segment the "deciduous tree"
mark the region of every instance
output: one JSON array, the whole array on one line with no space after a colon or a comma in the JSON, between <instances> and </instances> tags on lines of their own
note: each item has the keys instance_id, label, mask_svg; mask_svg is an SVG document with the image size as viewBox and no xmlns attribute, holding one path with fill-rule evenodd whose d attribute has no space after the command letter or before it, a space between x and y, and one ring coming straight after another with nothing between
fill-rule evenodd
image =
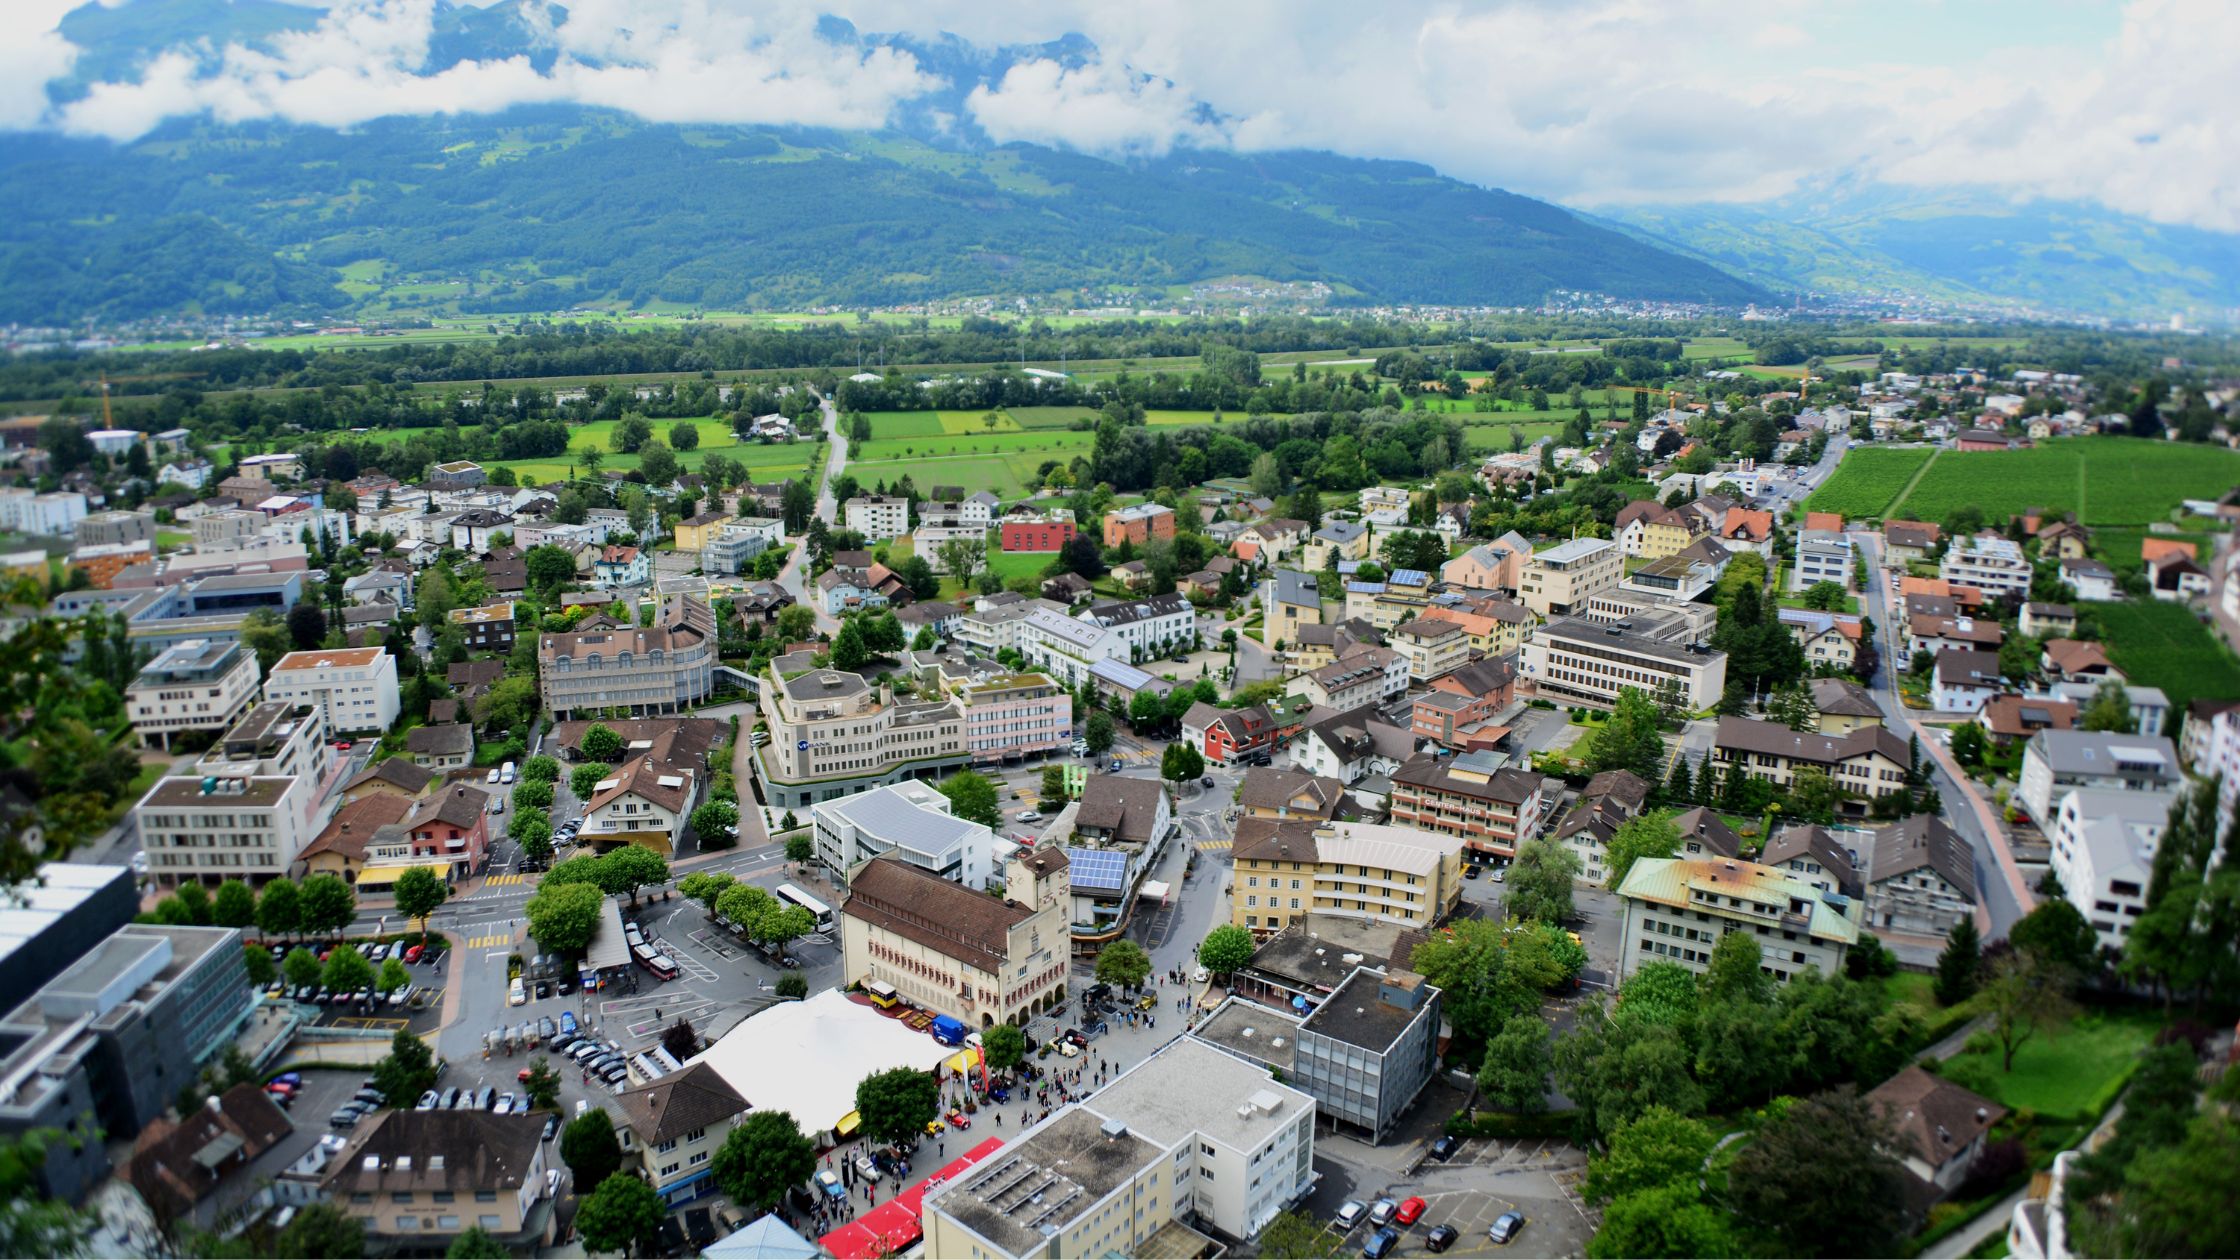
<instances>
[{"instance_id":1,"label":"deciduous tree","mask_svg":"<svg viewBox=\"0 0 2240 1260\"><path fill-rule=\"evenodd\" d=\"M1612 891L1620 887L1635 861L1645 857L1671 857L1679 850L1680 834L1670 811L1653 811L1629 820L1617 828L1607 846L1610 873L1606 885Z\"/></svg>"},{"instance_id":2,"label":"deciduous tree","mask_svg":"<svg viewBox=\"0 0 2240 1260\"><path fill-rule=\"evenodd\" d=\"M1099 951L1095 965L1095 976L1098 981L1129 988L1140 987L1151 974L1151 960L1141 946L1124 937L1108 943Z\"/></svg>"},{"instance_id":3,"label":"deciduous tree","mask_svg":"<svg viewBox=\"0 0 2240 1260\"><path fill-rule=\"evenodd\" d=\"M595 1107L565 1124L560 1135L560 1155L572 1172L577 1186L601 1184L621 1166L622 1152L611 1119L603 1109Z\"/></svg>"},{"instance_id":4,"label":"deciduous tree","mask_svg":"<svg viewBox=\"0 0 2240 1260\"><path fill-rule=\"evenodd\" d=\"M661 1226L666 1214L666 1205L658 1193L642 1179L628 1172L614 1172L597 1183L597 1188L580 1205L575 1221L586 1248L594 1252L621 1251L635 1255L653 1255L659 1247Z\"/></svg>"},{"instance_id":5,"label":"deciduous tree","mask_svg":"<svg viewBox=\"0 0 2240 1260\"><path fill-rule=\"evenodd\" d=\"M806 1183L816 1170L815 1145L803 1134L790 1112L779 1110L754 1110L736 1123L712 1159L711 1170L717 1185L736 1202L753 1212L767 1211L782 1204L788 1189Z\"/></svg>"},{"instance_id":6,"label":"deciduous tree","mask_svg":"<svg viewBox=\"0 0 2240 1260\"><path fill-rule=\"evenodd\" d=\"M1886 1117L1854 1089L1848 1087L1799 1100L1776 1112L1743 1148L1733 1163L1726 1193L1743 1226L1774 1243L1775 1253L1797 1256L1894 1255L1903 1217L1903 1170L1890 1152L1901 1147Z\"/></svg>"},{"instance_id":7,"label":"deciduous tree","mask_svg":"<svg viewBox=\"0 0 2240 1260\"><path fill-rule=\"evenodd\" d=\"M1249 930L1233 924L1223 924L1213 929L1202 941L1197 954L1198 962L1214 974L1226 976L1247 964L1257 948Z\"/></svg>"},{"instance_id":8,"label":"deciduous tree","mask_svg":"<svg viewBox=\"0 0 2240 1260\"><path fill-rule=\"evenodd\" d=\"M395 906L399 912L419 921L422 934L426 934L428 918L445 903L450 894L449 886L431 867L419 866L410 869L400 875L394 887Z\"/></svg>"},{"instance_id":9,"label":"deciduous tree","mask_svg":"<svg viewBox=\"0 0 2240 1260\"><path fill-rule=\"evenodd\" d=\"M859 1082L854 1099L864 1135L877 1143L898 1144L910 1142L922 1135L926 1124L937 1116L940 1103L940 1086L930 1074L920 1069L903 1067L872 1074Z\"/></svg>"},{"instance_id":10,"label":"deciduous tree","mask_svg":"<svg viewBox=\"0 0 2240 1260\"><path fill-rule=\"evenodd\" d=\"M1520 1115L1535 1114L1545 1109L1548 1078L1553 1066L1552 1047L1548 1025L1535 1011L1512 1015L1490 1040L1478 1074L1479 1085L1493 1105L1503 1112Z\"/></svg>"},{"instance_id":11,"label":"deciduous tree","mask_svg":"<svg viewBox=\"0 0 2240 1260\"><path fill-rule=\"evenodd\" d=\"M1519 847L1506 881L1506 902L1511 919L1537 920L1555 925L1569 919L1574 912L1573 881L1581 870L1580 860L1568 847L1544 835L1527 841Z\"/></svg>"},{"instance_id":12,"label":"deciduous tree","mask_svg":"<svg viewBox=\"0 0 2240 1260\"><path fill-rule=\"evenodd\" d=\"M994 782L985 776L972 771L959 771L944 778L938 785L938 789L950 802L952 812L956 817L982 824L1000 832L1004 823Z\"/></svg>"}]
</instances>

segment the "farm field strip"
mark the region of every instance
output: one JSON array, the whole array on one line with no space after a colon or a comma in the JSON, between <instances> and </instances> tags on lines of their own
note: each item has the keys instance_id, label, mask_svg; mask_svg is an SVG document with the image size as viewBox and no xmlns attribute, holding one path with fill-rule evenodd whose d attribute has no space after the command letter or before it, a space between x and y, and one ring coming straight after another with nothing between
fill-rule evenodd
<instances>
[{"instance_id":1,"label":"farm field strip","mask_svg":"<svg viewBox=\"0 0 2240 1260\"><path fill-rule=\"evenodd\" d=\"M1847 450L1833 476L1807 499L1808 510L1836 512L1853 519L1885 516L1893 504L1902 499L1939 452L1932 448L1861 447Z\"/></svg>"},{"instance_id":2,"label":"farm field strip","mask_svg":"<svg viewBox=\"0 0 2240 1260\"><path fill-rule=\"evenodd\" d=\"M2119 603L2089 604L2083 606L2096 614L2108 642L2111 659L2136 684L2161 688L2169 698L2174 712L2183 712L2193 698L2240 696L2240 659L2189 609L2179 604L2145 599Z\"/></svg>"},{"instance_id":3,"label":"farm field strip","mask_svg":"<svg viewBox=\"0 0 2240 1260\"><path fill-rule=\"evenodd\" d=\"M1979 506L1990 520L1999 521L2033 506L2059 512L2080 512L2085 525L2141 525L2165 519L2188 498L2215 499L2240 481L2240 454L2198 445L2112 437L2065 439L2015 452L1944 453L1909 492L1887 509L1893 515L1936 522L1960 507Z\"/></svg>"}]
</instances>

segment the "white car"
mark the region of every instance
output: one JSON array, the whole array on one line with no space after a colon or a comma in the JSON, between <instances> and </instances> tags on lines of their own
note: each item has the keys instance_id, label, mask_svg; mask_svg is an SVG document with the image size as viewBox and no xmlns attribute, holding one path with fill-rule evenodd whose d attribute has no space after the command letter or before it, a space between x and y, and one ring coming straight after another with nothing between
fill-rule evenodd
<instances>
[{"instance_id":1,"label":"white car","mask_svg":"<svg viewBox=\"0 0 2240 1260\"><path fill-rule=\"evenodd\" d=\"M1202 966L1196 968L1192 975L1193 982L1198 983L1207 983L1210 979L1210 974L1209 969Z\"/></svg>"},{"instance_id":2,"label":"white car","mask_svg":"<svg viewBox=\"0 0 2240 1260\"><path fill-rule=\"evenodd\" d=\"M556 1197L561 1175L559 1169L550 1169L547 1174L545 1188L545 1195L549 1198Z\"/></svg>"},{"instance_id":3,"label":"white car","mask_svg":"<svg viewBox=\"0 0 2240 1260\"><path fill-rule=\"evenodd\" d=\"M1041 821L1043 816L1038 810L1029 809L1020 813L1017 817L1018 821L1031 823Z\"/></svg>"},{"instance_id":4,"label":"white car","mask_svg":"<svg viewBox=\"0 0 2240 1260\"><path fill-rule=\"evenodd\" d=\"M520 977L516 976L512 981L509 989L508 998L509 1004L515 1006L525 1005L527 999L527 992L524 982Z\"/></svg>"}]
</instances>

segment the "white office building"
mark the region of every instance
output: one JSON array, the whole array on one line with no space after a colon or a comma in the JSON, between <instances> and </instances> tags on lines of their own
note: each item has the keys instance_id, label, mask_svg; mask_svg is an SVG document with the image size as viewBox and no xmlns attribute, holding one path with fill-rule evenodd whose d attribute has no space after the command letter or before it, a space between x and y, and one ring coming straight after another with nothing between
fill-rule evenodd
<instances>
[{"instance_id":1,"label":"white office building","mask_svg":"<svg viewBox=\"0 0 2240 1260\"><path fill-rule=\"evenodd\" d=\"M984 825L955 817L947 797L926 783L914 780L880 787L813 805L811 812L818 860L843 887L860 863L887 854L975 891L987 888L992 870L993 832Z\"/></svg>"},{"instance_id":2,"label":"white office building","mask_svg":"<svg viewBox=\"0 0 2240 1260\"><path fill-rule=\"evenodd\" d=\"M154 744L168 750L173 737L193 731L223 732L233 725L256 699L259 678L256 656L234 641L195 639L171 646L147 664L125 691L126 712L143 746Z\"/></svg>"},{"instance_id":3,"label":"white office building","mask_svg":"<svg viewBox=\"0 0 2240 1260\"><path fill-rule=\"evenodd\" d=\"M315 707L321 714L328 729L339 734L386 731L397 719L401 705L395 658L379 647L291 652L277 661L266 680L265 697L268 701Z\"/></svg>"},{"instance_id":4,"label":"white office building","mask_svg":"<svg viewBox=\"0 0 2240 1260\"><path fill-rule=\"evenodd\" d=\"M2052 848L2051 862L2066 897L2093 927L2101 947L2120 950L2132 925L2143 912L2156 849L2165 829L2174 793L2080 789L2067 791L2058 801L2047 834Z\"/></svg>"}]
</instances>

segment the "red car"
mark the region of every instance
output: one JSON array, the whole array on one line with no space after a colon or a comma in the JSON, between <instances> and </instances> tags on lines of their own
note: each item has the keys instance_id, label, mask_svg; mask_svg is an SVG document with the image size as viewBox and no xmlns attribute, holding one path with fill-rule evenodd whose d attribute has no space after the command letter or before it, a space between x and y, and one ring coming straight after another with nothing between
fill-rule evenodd
<instances>
[{"instance_id":1,"label":"red car","mask_svg":"<svg viewBox=\"0 0 2240 1260\"><path fill-rule=\"evenodd\" d=\"M532 1069L528 1068L522 1068L517 1073L517 1082L526 1083L529 1079L531 1075Z\"/></svg>"},{"instance_id":2,"label":"red car","mask_svg":"<svg viewBox=\"0 0 2240 1260\"><path fill-rule=\"evenodd\" d=\"M409 964L418 962L425 951L425 945L417 944L406 948L403 957L403 961Z\"/></svg>"},{"instance_id":3,"label":"red car","mask_svg":"<svg viewBox=\"0 0 2240 1260\"><path fill-rule=\"evenodd\" d=\"M965 1129L970 1127L970 1118L959 1110L951 1110L947 1115L946 1119L951 1126L958 1129Z\"/></svg>"},{"instance_id":4,"label":"red car","mask_svg":"<svg viewBox=\"0 0 2240 1260\"><path fill-rule=\"evenodd\" d=\"M1393 1217L1394 1223L1403 1227L1412 1226L1423 1215L1427 1208L1426 1200L1412 1196L1402 1201Z\"/></svg>"}]
</instances>

